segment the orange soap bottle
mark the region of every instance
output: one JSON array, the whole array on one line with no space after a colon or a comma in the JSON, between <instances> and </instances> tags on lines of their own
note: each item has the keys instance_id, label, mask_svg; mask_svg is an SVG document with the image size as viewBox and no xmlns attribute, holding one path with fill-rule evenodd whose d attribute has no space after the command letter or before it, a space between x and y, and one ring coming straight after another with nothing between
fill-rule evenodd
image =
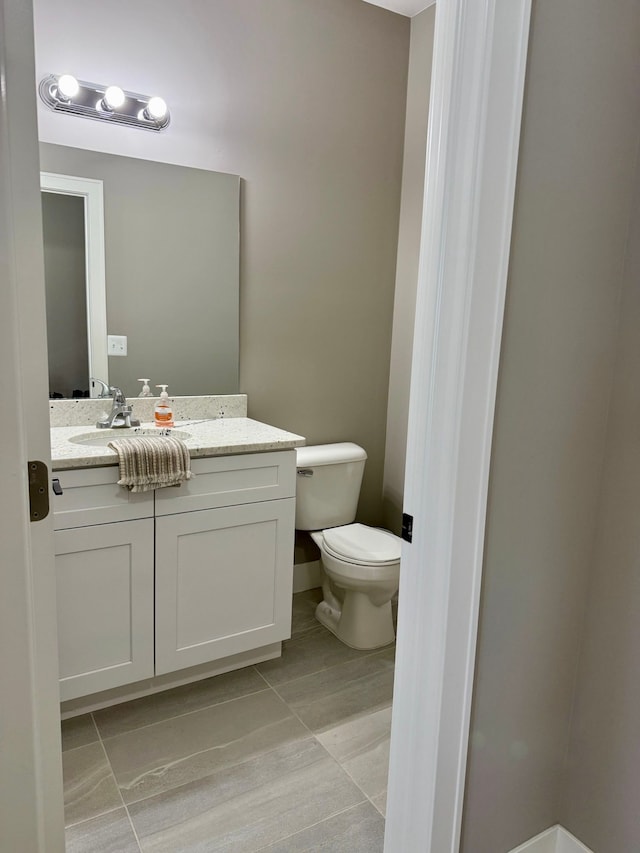
<instances>
[{"instance_id":1,"label":"orange soap bottle","mask_svg":"<svg viewBox=\"0 0 640 853\"><path fill-rule=\"evenodd\" d=\"M157 403L154 410L154 422L157 427L173 427L174 425L172 409L168 398L167 385L160 385L155 386L162 389Z\"/></svg>"}]
</instances>

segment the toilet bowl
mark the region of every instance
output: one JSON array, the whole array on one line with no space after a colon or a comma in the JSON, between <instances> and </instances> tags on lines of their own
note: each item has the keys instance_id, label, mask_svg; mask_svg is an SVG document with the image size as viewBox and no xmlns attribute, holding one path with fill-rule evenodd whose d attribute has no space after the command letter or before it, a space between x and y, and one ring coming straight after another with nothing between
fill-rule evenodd
<instances>
[{"instance_id":1,"label":"toilet bowl","mask_svg":"<svg viewBox=\"0 0 640 853\"><path fill-rule=\"evenodd\" d=\"M395 639L391 601L398 589L400 565L400 539L390 532L360 524L353 524L311 533L312 537L320 549L323 571L323 599L316 608L316 618L348 646L361 650L378 648L391 644Z\"/></svg>"},{"instance_id":2,"label":"toilet bowl","mask_svg":"<svg viewBox=\"0 0 640 853\"><path fill-rule=\"evenodd\" d=\"M316 609L316 618L346 644L357 649L375 649L392 643L395 638L391 601L398 589L401 551L401 539L388 531L354 523L366 455L362 448L352 442L297 448L296 529L309 531L320 550L323 573L323 600Z\"/></svg>"}]
</instances>

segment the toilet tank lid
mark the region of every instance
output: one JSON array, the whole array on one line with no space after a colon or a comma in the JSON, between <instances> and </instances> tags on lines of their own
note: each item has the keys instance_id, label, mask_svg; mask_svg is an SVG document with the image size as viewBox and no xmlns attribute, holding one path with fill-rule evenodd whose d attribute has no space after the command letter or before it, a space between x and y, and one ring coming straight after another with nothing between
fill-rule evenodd
<instances>
[{"instance_id":1,"label":"toilet tank lid","mask_svg":"<svg viewBox=\"0 0 640 853\"><path fill-rule=\"evenodd\" d=\"M303 468L367 460L367 455L364 449L354 443L348 442L306 446L296 448L297 459L296 464L298 468Z\"/></svg>"}]
</instances>

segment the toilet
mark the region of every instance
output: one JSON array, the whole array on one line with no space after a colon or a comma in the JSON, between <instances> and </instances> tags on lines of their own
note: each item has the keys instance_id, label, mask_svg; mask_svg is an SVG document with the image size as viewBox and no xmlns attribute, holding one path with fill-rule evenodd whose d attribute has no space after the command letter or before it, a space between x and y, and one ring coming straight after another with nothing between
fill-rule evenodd
<instances>
[{"instance_id":1,"label":"toilet","mask_svg":"<svg viewBox=\"0 0 640 853\"><path fill-rule=\"evenodd\" d=\"M392 643L395 638L391 601L398 589L401 551L401 539L388 531L354 522L365 464L367 457L365 450L352 442L339 443L297 448L296 530L308 531L320 549L323 574L323 599L316 608L316 618L348 646L358 649L375 649Z\"/></svg>"}]
</instances>

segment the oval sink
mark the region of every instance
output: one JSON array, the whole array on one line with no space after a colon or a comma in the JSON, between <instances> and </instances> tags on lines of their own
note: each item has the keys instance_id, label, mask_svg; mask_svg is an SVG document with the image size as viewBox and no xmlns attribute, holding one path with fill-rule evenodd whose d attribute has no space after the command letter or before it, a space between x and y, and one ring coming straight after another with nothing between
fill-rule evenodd
<instances>
[{"instance_id":1,"label":"oval sink","mask_svg":"<svg viewBox=\"0 0 640 853\"><path fill-rule=\"evenodd\" d=\"M122 428L98 430L81 434L73 437L68 440L72 443L88 446L105 447L112 441L124 437L130 438L168 435L185 440L191 437L190 433L177 429L155 428L139 428Z\"/></svg>"}]
</instances>

